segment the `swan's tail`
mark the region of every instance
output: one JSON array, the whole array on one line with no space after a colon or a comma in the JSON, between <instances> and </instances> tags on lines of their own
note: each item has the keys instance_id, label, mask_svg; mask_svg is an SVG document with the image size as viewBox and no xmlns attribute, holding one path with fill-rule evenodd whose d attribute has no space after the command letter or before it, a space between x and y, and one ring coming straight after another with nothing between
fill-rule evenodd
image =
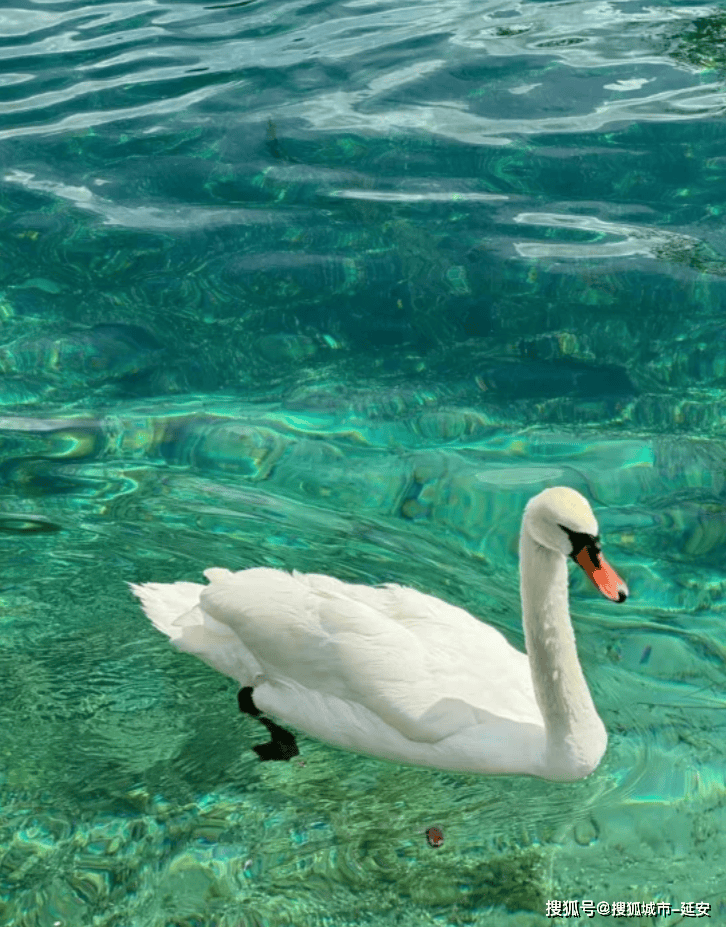
<instances>
[{"instance_id":1,"label":"swan's tail","mask_svg":"<svg viewBox=\"0 0 726 927\"><path fill-rule=\"evenodd\" d=\"M201 584L180 581L170 584L152 582L141 584L128 583L131 590L138 598L145 613L157 629L167 635L173 642L177 642L182 636L186 622L179 620L198 605L201 592L206 587ZM199 618L193 623L200 623Z\"/></svg>"},{"instance_id":2,"label":"swan's tail","mask_svg":"<svg viewBox=\"0 0 726 927\"><path fill-rule=\"evenodd\" d=\"M206 614L200 605L200 594L209 587L202 584L180 581L171 584L159 583L128 584L133 594L137 596L147 616L158 630L165 634L177 649L193 654L220 672L235 679L244 686L253 685L262 675L260 664L249 652L234 630ZM211 568L205 571L205 576L210 582L223 581L233 575L230 571L220 568Z\"/></svg>"}]
</instances>

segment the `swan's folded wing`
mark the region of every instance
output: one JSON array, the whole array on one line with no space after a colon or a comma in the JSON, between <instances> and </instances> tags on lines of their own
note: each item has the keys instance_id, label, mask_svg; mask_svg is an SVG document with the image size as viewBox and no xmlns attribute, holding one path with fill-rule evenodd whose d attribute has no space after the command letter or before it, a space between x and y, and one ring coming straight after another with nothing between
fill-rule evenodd
<instances>
[{"instance_id":1,"label":"swan's folded wing","mask_svg":"<svg viewBox=\"0 0 726 927\"><path fill-rule=\"evenodd\" d=\"M458 713L463 721L467 707L476 717L479 724L502 721L541 726L543 721L536 701L527 654L513 647L497 629L470 614L463 609L409 587L390 584L375 591L390 597L389 610L397 615L400 622L415 632L423 644L428 660L427 672L439 697L424 716L432 721L447 711Z\"/></svg>"},{"instance_id":2,"label":"swan's folded wing","mask_svg":"<svg viewBox=\"0 0 726 927\"><path fill-rule=\"evenodd\" d=\"M291 681L308 690L362 705L411 741L434 742L472 724L472 712L464 704L428 719L426 713L441 695L432 689L424 645L410 629L368 604L346 596L347 585L333 580L325 589L305 577L262 568L240 572L222 582L214 582L202 593L200 605L209 615L233 629L247 649L257 658L269 685Z\"/></svg>"}]
</instances>

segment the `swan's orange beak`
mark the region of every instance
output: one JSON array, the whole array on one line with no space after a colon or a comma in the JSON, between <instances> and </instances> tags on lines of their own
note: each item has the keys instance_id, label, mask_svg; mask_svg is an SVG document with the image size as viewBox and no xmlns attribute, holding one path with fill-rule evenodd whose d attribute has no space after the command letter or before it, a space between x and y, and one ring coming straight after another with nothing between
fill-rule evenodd
<instances>
[{"instance_id":1,"label":"swan's orange beak","mask_svg":"<svg viewBox=\"0 0 726 927\"><path fill-rule=\"evenodd\" d=\"M587 546L576 555L577 562L602 594L613 601L624 602L629 593L627 586L612 567L598 551L597 557L599 564L594 563Z\"/></svg>"}]
</instances>

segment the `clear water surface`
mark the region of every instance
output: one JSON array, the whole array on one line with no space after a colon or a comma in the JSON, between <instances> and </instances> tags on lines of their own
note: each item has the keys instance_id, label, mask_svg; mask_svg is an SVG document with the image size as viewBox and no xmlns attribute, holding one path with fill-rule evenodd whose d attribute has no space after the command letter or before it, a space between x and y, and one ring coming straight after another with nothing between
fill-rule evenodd
<instances>
[{"instance_id":1,"label":"clear water surface","mask_svg":"<svg viewBox=\"0 0 726 927\"><path fill-rule=\"evenodd\" d=\"M546 925L548 900L711 905L711 924L726 911L724 778L726 551L726 13L717 3L628 0L329 0L117 0L7 0L0 12L0 920L10 927L216 927L339 925ZM346 580L407 583L468 608L521 644L515 544L523 505L538 489L564 482L592 499L610 557L631 586L629 605L615 609L573 574L571 596L582 662L611 738L606 758L591 778L572 784L439 773L349 755L302 736L300 762L261 765L250 749L260 730L237 713L234 683L168 646L131 600L125 581L200 579L202 568L262 565L328 572ZM429 847L423 832L435 823L446 835L441 849ZM631 906L629 924L655 922ZM568 923L611 922L582 912ZM674 912L657 923L688 922Z\"/></svg>"}]
</instances>

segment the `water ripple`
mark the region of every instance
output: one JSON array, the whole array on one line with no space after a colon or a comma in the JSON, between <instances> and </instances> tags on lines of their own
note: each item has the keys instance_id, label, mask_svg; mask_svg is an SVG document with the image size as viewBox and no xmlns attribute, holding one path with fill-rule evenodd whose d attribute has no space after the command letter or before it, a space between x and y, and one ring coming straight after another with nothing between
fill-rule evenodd
<instances>
[{"instance_id":1,"label":"water ripple","mask_svg":"<svg viewBox=\"0 0 726 927\"><path fill-rule=\"evenodd\" d=\"M291 107L318 130L371 132L432 130L450 138L501 145L513 134L594 130L628 119L672 120L713 117L724 109L724 93L719 83L699 84L688 42L688 29L715 12L707 7L666 10L611 2L483 4L458 0L396 7L387 2L354 2L324 9L306 2L208 6L143 1L76 7L66 3L5 10L0 27L0 76L8 95L0 107L0 138L76 130L132 118L140 119L218 106L240 110L236 118L243 120L258 111L284 113ZM241 97L242 88L258 68L277 74L265 92ZM477 77L491 72L496 60L507 58L513 65L482 98ZM545 112L560 109L558 81L570 82L574 105L567 114ZM330 89L330 67L344 76L346 88ZM637 93L645 81L652 89L648 95L622 98L623 93ZM522 109L519 117L504 118L505 108ZM385 51L397 63L381 64ZM523 75L540 79L523 83Z\"/></svg>"}]
</instances>

